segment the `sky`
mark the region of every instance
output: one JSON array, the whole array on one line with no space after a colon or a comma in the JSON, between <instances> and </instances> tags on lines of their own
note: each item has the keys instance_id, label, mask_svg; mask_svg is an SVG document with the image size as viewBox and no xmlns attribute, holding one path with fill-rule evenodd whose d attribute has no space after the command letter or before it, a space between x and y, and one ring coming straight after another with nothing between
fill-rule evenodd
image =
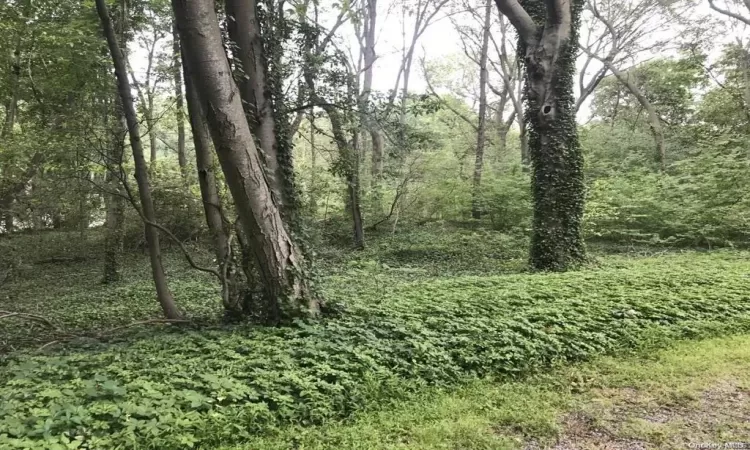
<instances>
[{"instance_id":1,"label":"sky","mask_svg":"<svg viewBox=\"0 0 750 450\"><path fill-rule=\"evenodd\" d=\"M419 61L423 57L427 62L443 60L449 58L459 59L463 58L460 39L453 22L473 26L482 27L469 16L451 14L457 7L446 5L422 36L417 46L415 60L410 79L410 92L425 92L427 88ZM383 91L393 89L396 77L401 61L402 31L402 10L396 0L379 0L379 7L376 51L378 58L374 68L373 89ZM722 44L732 41L738 36L748 41L746 27L711 10L708 6L707 0L693 0L693 6L686 9L685 14L690 21L704 25L708 30L709 55L714 59L719 52ZM680 33L680 26L659 26L658 31L648 36L644 41L644 45L648 45L649 41L662 40L674 41ZM131 59L137 77L142 80L145 73L146 61L146 51L141 48L132 48ZM349 46L356 55L359 47L350 22L340 29L340 45ZM676 54L674 46L655 52L641 52L631 64L659 56L668 56ZM585 104L579 113L579 121L585 121L590 114L589 106ZM322 15L324 25L326 20L331 21L335 18L335 11ZM726 4L735 0L716 0L717 4L725 8L733 6ZM411 31L410 22L414 19L407 17L408 24L405 31L409 39ZM595 62L589 66L590 73L599 69L599 64ZM469 0L482 12L481 0ZM167 39L163 43L166 52L170 51L171 43ZM510 33L507 38L515 40L514 33ZM418 0L404 0L414 5ZM582 58L579 62L579 71L583 64ZM582 42L585 38L585 29L582 33ZM497 13L493 4L493 15Z\"/></svg>"}]
</instances>

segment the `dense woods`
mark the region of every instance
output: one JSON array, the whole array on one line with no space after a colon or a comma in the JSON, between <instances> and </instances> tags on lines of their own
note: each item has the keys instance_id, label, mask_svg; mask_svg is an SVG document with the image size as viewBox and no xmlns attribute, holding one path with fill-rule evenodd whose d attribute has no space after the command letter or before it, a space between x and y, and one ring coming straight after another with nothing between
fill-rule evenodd
<instances>
[{"instance_id":1,"label":"dense woods","mask_svg":"<svg viewBox=\"0 0 750 450\"><path fill-rule=\"evenodd\" d=\"M544 368L676 340L747 331L750 189L750 3L737 0L355 0L341 3L312 0L48 0L0 0L0 239L0 448L175 448L304 448L288 441L298 430L330 423L424 394L426 388L450 388L478 378L524 377ZM323 440L309 448L356 448Z\"/></svg>"}]
</instances>

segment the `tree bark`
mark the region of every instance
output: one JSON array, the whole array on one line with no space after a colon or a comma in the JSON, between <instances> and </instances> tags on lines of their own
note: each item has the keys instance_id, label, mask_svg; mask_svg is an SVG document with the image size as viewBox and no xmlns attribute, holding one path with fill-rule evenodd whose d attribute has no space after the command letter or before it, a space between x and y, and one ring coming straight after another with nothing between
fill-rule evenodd
<instances>
[{"instance_id":1,"label":"tree bark","mask_svg":"<svg viewBox=\"0 0 750 450\"><path fill-rule=\"evenodd\" d=\"M15 124L16 114L19 100L21 64L21 55L22 35L20 31L17 36L13 56L13 61L10 68L10 80L9 87L10 95L6 107L5 121L0 132L0 138L10 135Z\"/></svg>"},{"instance_id":2,"label":"tree bark","mask_svg":"<svg viewBox=\"0 0 750 450\"><path fill-rule=\"evenodd\" d=\"M231 269L229 233L223 219L223 208L217 185L209 131L207 127L207 120L187 62L188 58L183 51L184 78L186 89L187 104L194 144L199 184L206 222L213 241L214 251L220 272L224 278L223 295L224 307L227 312L234 315L241 315L245 313L235 278Z\"/></svg>"},{"instance_id":3,"label":"tree bark","mask_svg":"<svg viewBox=\"0 0 750 450\"><path fill-rule=\"evenodd\" d=\"M524 55L526 111L525 119L530 131L529 148L533 171L532 188L534 203L533 230L530 253L530 264L536 270L565 270L576 266L586 259L582 231L585 191L583 176L583 156L578 138L575 118L573 85L578 44L578 29L583 0L529 0L525 2L529 12L515 0L495 0L500 12L507 16L519 34L520 53Z\"/></svg>"},{"instance_id":4,"label":"tree bark","mask_svg":"<svg viewBox=\"0 0 750 450\"><path fill-rule=\"evenodd\" d=\"M140 138L140 130L132 96L125 58L119 47L113 26L107 10L106 0L96 0L96 5L115 68L115 73L118 83L118 89L127 123L135 166L135 176L137 181L143 217L150 222L155 224L155 214L148 174L148 167L145 160L142 142ZM167 319L181 319L182 315L179 310L169 289L162 264L158 229L151 224L145 223L145 234L148 247L153 278L159 302Z\"/></svg>"},{"instance_id":5,"label":"tree bark","mask_svg":"<svg viewBox=\"0 0 750 450\"><path fill-rule=\"evenodd\" d=\"M363 123L370 136L372 145L371 162L371 169L373 201L376 210L378 211L382 208L381 199L384 141L383 136L374 117L370 100L374 71L374 67L377 57L375 49L376 41L377 9L377 0L367 0L363 6L362 49L364 67L362 91L359 100Z\"/></svg>"},{"instance_id":6,"label":"tree bark","mask_svg":"<svg viewBox=\"0 0 750 450\"><path fill-rule=\"evenodd\" d=\"M178 137L177 151L178 157L178 162L183 178L187 177L187 162L185 146L185 139L184 98L182 88L183 84L180 43L176 26L173 22L172 26L173 42L173 68L174 86L175 102Z\"/></svg>"},{"instance_id":7,"label":"tree bark","mask_svg":"<svg viewBox=\"0 0 750 450\"><path fill-rule=\"evenodd\" d=\"M486 139L487 94L488 72L487 68L489 44L489 38L492 13L492 0L487 0L485 7L485 16L482 34L482 44L480 58L480 85L478 118L477 137L477 141L475 153L475 161L472 186L472 218L480 220L482 212L481 189L481 181L484 162L484 154Z\"/></svg>"},{"instance_id":8,"label":"tree bark","mask_svg":"<svg viewBox=\"0 0 750 450\"><path fill-rule=\"evenodd\" d=\"M121 184L116 175L122 166L125 147L124 140L127 128L122 110L122 103L118 100L115 107L116 123L120 125L112 133L107 164L108 170L105 176L105 184L108 190L104 196L106 213L105 217L104 260L104 268L103 283L107 284L119 281L121 276L119 263L122 250L124 234L124 199Z\"/></svg>"},{"instance_id":9,"label":"tree bark","mask_svg":"<svg viewBox=\"0 0 750 450\"><path fill-rule=\"evenodd\" d=\"M212 0L173 0L172 3L191 74L200 97L202 110L206 113L215 148L243 227L256 261L268 306L268 321L279 323L301 315L318 315L320 308L319 301L312 291L306 276L305 262L301 248L294 242L283 221L266 178L263 164L245 115L240 96L224 52L219 25Z\"/></svg>"},{"instance_id":10,"label":"tree bark","mask_svg":"<svg viewBox=\"0 0 750 450\"><path fill-rule=\"evenodd\" d=\"M278 147L273 110L266 73L268 63L265 59L259 20L256 8L256 0L226 0L228 30L230 38L237 47L235 62L239 66L238 85L253 135L257 137L264 157L268 181L278 205L282 207L285 202L282 169L279 163Z\"/></svg>"}]
</instances>

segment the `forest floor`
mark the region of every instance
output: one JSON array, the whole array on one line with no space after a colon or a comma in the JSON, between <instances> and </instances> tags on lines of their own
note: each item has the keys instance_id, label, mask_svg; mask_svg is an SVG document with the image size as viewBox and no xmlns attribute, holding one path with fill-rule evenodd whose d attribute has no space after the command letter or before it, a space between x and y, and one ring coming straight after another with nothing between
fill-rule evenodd
<instances>
[{"instance_id":1,"label":"forest floor","mask_svg":"<svg viewBox=\"0 0 750 450\"><path fill-rule=\"evenodd\" d=\"M0 290L0 310L35 315L0 319L0 448L63 449L67 448L366 449L605 449L698 448L703 445L750 441L750 253L736 250L688 251L674 249L591 246L592 263L582 270L561 274L525 273L527 243L521 238L487 230L440 227L375 237L362 253L323 243L316 258L319 287L337 314L322 321L282 328L221 324L217 282L189 268L175 248L165 255L171 290L193 324L186 326L150 324L125 328L121 326L160 317L145 256L134 252L124 256L122 281L112 286L101 285L101 240L95 231L83 242L77 234L54 232L0 239L0 279L10 263L13 268ZM210 253L196 246L190 248L198 262L211 265Z\"/></svg>"},{"instance_id":2,"label":"forest floor","mask_svg":"<svg viewBox=\"0 0 750 450\"><path fill-rule=\"evenodd\" d=\"M312 429L295 428L271 439L263 439L224 450L286 449L296 440L299 449L329 449L394 450L398 449L523 450L611 450L750 448L750 335L678 343L670 348L630 357L600 358L592 362L556 370L518 382L477 381L457 390L424 392L415 399L385 411L360 415L351 423L334 424Z\"/></svg>"}]
</instances>

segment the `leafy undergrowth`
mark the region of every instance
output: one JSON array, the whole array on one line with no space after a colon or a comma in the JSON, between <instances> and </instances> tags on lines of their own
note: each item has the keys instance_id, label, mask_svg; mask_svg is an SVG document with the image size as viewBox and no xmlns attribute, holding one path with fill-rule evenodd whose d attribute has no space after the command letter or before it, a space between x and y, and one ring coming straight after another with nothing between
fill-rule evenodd
<instances>
[{"instance_id":1,"label":"leafy undergrowth","mask_svg":"<svg viewBox=\"0 0 750 450\"><path fill-rule=\"evenodd\" d=\"M125 254L122 263L122 282L109 286L101 283L103 274L101 236L98 230L91 230L85 242L81 242L78 232L47 232L35 234L20 234L11 238L0 238L0 279L7 267L11 267L7 281L0 288L0 310L41 315L65 332L75 334L91 334L125 325L135 321L160 317L161 310L156 300L147 257L142 254ZM170 287L179 304L190 318L205 322L215 321L221 311L219 288L211 276L191 270L181 255L174 251L164 255ZM0 322L0 355L22 348L38 348L58 338L57 334L47 326L37 322L6 319ZM200 264L209 265L208 253L195 247L193 254Z\"/></svg>"},{"instance_id":2,"label":"leafy undergrowth","mask_svg":"<svg viewBox=\"0 0 750 450\"><path fill-rule=\"evenodd\" d=\"M746 418L750 412L750 336L734 336L707 340L685 342L654 353L623 358L603 357L593 362L565 367L519 381L498 382L490 379L473 381L457 389L427 389L410 399L387 410L363 413L347 423L330 423L320 427L288 427L276 436L261 436L221 450L285 450L291 448L310 450L427 450L450 449L473 450L602 450L665 449L710 448L741 448L728 443L746 441L750 428Z\"/></svg>"},{"instance_id":3,"label":"leafy undergrowth","mask_svg":"<svg viewBox=\"0 0 750 450\"><path fill-rule=\"evenodd\" d=\"M86 341L44 352L15 352L3 359L0 382L0 448L149 448L160 449L209 448L281 433L290 426L321 424L347 418L360 411L385 410L425 389L454 386L481 377L522 377L543 368L604 354L660 345L674 339L750 331L750 266L747 253L731 252L670 254L647 258L605 257L597 268L565 274L478 275L490 271L493 250L479 233L465 238L482 261L480 271L471 271L471 259L458 261L452 276L436 277L429 267L447 263L440 257L418 263L398 253L404 245L392 243L326 267L322 286L329 301L339 304L340 314L317 323L284 328L242 326L195 329L168 327L135 332L116 342L101 343ZM79 320L79 308L100 313L107 321L118 316L108 309L134 305L132 315L153 298L145 290L135 295L127 283L109 292L110 304L77 287L50 306L26 301L25 308L58 308L60 322ZM216 302L212 283L180 275L205 295L176 296L186 308L208 311ZM471 256L460 237L450 240L443 252ZM437 249L435 243L410 240L409 248ZM55 289L48 287L45 300L54 296ZM134 296L120 299L117 289ZM32 283L30 276L13 283ZM507 263L498 259L497 268Z\"/></svg>"}]
</instances>

